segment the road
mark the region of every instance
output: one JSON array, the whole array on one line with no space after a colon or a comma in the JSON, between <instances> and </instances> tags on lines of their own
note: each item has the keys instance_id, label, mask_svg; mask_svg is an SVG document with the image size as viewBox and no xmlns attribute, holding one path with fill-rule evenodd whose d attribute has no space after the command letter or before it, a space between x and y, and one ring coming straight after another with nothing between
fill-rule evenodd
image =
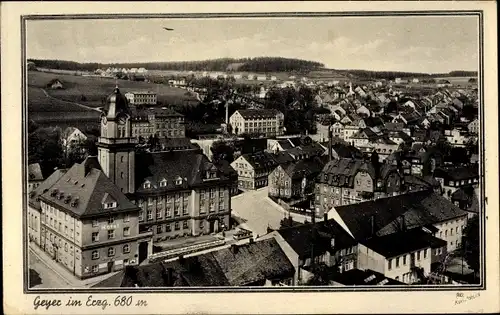
<instances>
[{"instance_id":1,"label":"road","mask_svg":"<svg viewBox=\"0 0 500 315\"><path fill-rule=\"evenodd\" d=\"M73 286L69 283L52 269L47 266L31 249L28 254L29 258L29 262L28 264L30 271L30 277L34 278L29 280L34 284L31 288L69 288Z\"/></svg>"},{"instance_id":2,"label":"road","mask_svg":"<svg viewBox=\"0 0 500 315\"><path fill-rule=\"evenodd\" d=\"M51 96L45 89L41 88L41 89L46 96L48 98L49 98L62 102L75 105L86 109L100 112L100 110L96 108L84 105L79 103L67 101Z\"/></svg>"},{"instance_id":3,"label":"road","mask_svg":"<svg viewBox=\"0 0 500 315\"><path fill-rule=\"evenodd\" d=\"M267 226L277 230L280 226L280 221L289 214L281 207L268 198L268 187L265 187L258 190L245 192L232 198L232 203L231 207L233 216L237 217L237 221L241 222L240 227L251 230L256 235L263 236L261 235L267 234ZM303 222L307 219L310 223L311 218L298 214L291 213L291 215L294 220L298 222Z\"/></svg>"}]
</instances>

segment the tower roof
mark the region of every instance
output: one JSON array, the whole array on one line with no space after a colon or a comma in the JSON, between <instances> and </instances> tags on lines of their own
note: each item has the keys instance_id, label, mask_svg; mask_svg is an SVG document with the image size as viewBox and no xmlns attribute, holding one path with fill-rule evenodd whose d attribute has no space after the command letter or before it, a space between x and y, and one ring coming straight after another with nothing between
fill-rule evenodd
<instances>
[{"instance_id":1,"label":"tower roof","mask_svg":"<svg viewBox=\"0 0 500 315\"><path fill-rule=\"evenodd\" d=\"M108 119L112 119L117 117L119 113L124 113L130 115L128 106L128 102L125 96L119 90L118 86L116 86L113 92L107 97L105 105L103 109L104 114L106 115Z\"/></svg>"}]
</instances>

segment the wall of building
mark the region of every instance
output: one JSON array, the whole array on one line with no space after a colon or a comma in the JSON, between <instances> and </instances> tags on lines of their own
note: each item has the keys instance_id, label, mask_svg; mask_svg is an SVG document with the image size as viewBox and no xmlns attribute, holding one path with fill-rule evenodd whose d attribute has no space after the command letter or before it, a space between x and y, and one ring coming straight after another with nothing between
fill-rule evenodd
<instances>
[{"instance_id":1,"label":"wall of building","mask_svg":"<svg viewBox=\"0 0 500 315\"><path fill-rule=\"evenodd\" d=\"M361 244L357 245L357 256L358 254L357 263L357 268L361 270L365 270L369 269L380 273L385 274L386 268L385 258L381 255L367 247Z\"/></svg>"},{"instance_id":2,"label":"wall of building","mask_svg":"<svg viewBox=\"0 0 500 315\"><path fill-rule=\"evenodd\" d=\"M463 230L467 223L467 215L450 220L445 221L434 225L438 230L435 234L435 236L446 241L447 243L447 251L449 252L457 249L461 242L461 239L463 234Z\"/></svg>"},{"instance_id":3,"label":"wall of building","mask_svg":"<svg viewBox=\"0 0 500 315\"><path fill-rule=\"evenodd\" d=\"M410 268L414 267L423 268L424 275L428 275L431 271L431 250L429 247L420 250L414 251L407 253L394 257L386 259L386 271L385 276L406 283L414 283L417 279L414 271Z\"/></svg>"}]
</instances>

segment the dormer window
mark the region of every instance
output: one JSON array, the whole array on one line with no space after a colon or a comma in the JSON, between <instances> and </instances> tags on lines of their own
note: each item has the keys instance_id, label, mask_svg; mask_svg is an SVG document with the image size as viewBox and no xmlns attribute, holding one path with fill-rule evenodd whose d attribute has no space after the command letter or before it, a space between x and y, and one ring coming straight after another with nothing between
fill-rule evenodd
<instances>
[{"instance_id":1,"label":"dormer window","mask_svg":"<svg viewBox=\"0 0 500 315\"><path fill-rule=\"evenodd\" d=\"M454 181L450 181L449 184L450 186L454 186Z\"/></svg>"},{"instance_id":2,"label":"dormer window","mask_svg":"<svg viewBox=\"0 0 500 315\"><path fill-rule=\"evenodd\" d=\"M377 187L379 188L382 187L382 182L380 179L377 183Z\"/></svg>"},{"instance_id":3,"label":"dormer window","mask_svg":"<svg viewBox=\"0 0 500 315\"><path fill-rule=\"evenodd\" d=\"M167 180L166 179L162 179L164 180L160 181L160 187L166 187L167 185Z\"/></svg>"},{"instance_id":4,"label":"dormer window","mask_svg":"<svg viewBox=\"0 0 500 315\"><path fill-rule=\"evenodd\" d=\"M109 202L104 204L104 209L109 209L116 208L117 204L116 202Z\"/></svg>"},{"instance_id":5,"label":"dormer window","mask_svg":"<svg viewBox=\"0 0 500 315\"><path fill-rule=\"evenodd\" d=\"M144 185L145 190L146 189L150 189L151 187L151 183L149 182L145 182Z\"/></svg>"},{"instance_id":6,"label":"dormer window","mask_svg":"<svg viewBox=\"0 0 500 315\"><path fill-rule=\"evenodd\" d=\"M175 182L176 185L181 185L182 183L182 178L178 177Z\"/></svg>"}]
</instances>

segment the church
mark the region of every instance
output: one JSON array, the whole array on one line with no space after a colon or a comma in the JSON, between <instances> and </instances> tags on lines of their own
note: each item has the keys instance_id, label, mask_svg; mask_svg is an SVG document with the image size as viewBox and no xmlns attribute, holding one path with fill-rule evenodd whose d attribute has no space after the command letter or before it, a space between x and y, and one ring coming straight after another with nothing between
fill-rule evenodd
<instances>
[{"instance_id":1,"label":"church","mask_svg":"<svg viewBox=\"0 0 500 315\"><path fill-rule=\"evenodd\" d=\"M117 86L107 99L101 115L101 129L97 144L98 156L89 156L81 163L77 163L68 169L57 170L29 194L28 221L29 238L77 277L83 279L119 270L125 266L139 264L152 254L153 244L180 238L186 238L215 233L230 229L231 205L230 189L232 180L199 151L160 151L150 152L138 149L138 141L132 132L133 113L125 97Z\"/></svg>"}]
</instances>

